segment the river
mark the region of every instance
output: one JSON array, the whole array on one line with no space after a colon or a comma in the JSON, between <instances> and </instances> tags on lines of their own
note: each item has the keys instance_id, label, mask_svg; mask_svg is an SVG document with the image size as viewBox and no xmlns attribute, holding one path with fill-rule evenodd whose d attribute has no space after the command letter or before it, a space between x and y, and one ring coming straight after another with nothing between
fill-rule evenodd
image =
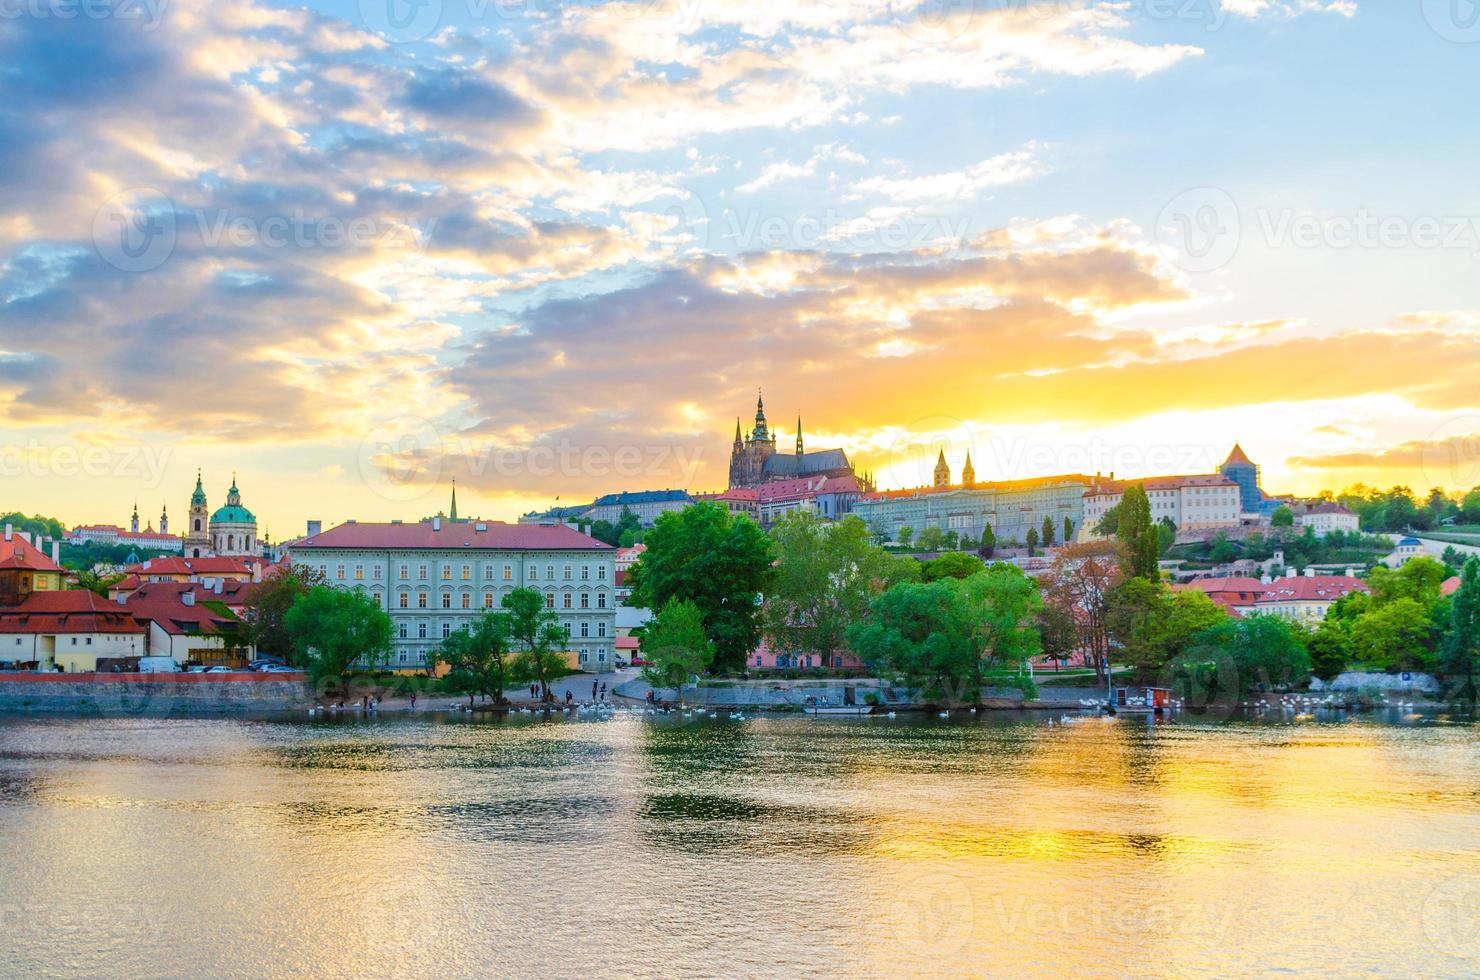
<instances>
[{"instance_id":1,"label":"river","mask_svg":"<svg viewBox=\"0 0 1480 980\"><path fill-rule=\"evenodd\" d=\"M1027 719L827 720L781 717L728 721L618 715L610 719L473 721L435 716L357 720L0 718L0 973L6 976L586 975L1221 975L1472 976L1480 971L1480 735L1473 722L1383 716L1325 723Z\"/></svg>"}]
</instances>

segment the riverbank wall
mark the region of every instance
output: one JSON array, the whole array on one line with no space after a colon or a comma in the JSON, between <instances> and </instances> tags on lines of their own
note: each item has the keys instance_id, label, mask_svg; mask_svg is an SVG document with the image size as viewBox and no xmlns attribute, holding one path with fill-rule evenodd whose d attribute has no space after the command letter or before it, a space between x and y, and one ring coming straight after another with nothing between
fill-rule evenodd
<instances>
[{"instance_id":1,"label":"riverbank wall","mask_svg":"<svg viewBox=\"0 0 1480 980\"><path fill-rule=\"evenodd\" d=\"M109 715L148 714L230 714L302 709L312 703L310 687L302 674L243 674L221 675L189 674L63 673L19 673L0 676L0 712L46 712Z\"/></svg>"},{"instance_id":2,"label":"riverbank wall","mask_svg":"<svg viewBox=\"0 0 1480 980\"><path fill-rule=\"evenodd\" d=\"M686 703L723 709L728 708L802 710L809 704L818 703L840 706L848 702L846 689L853 689L852 704L866 705L871 695L880 711L923 709L929 704L919 690L892 686L872 678L851 680L835 679L767 680L684 686L683 699ZM982 688L981 703L990 708L1015 709L1025 707L1021 690ZM644 702L651 687L646 681L639 678L617 685L612 692L617 696L635 702ZM671 688L658 688L655 693L657 700L678 701L677 692Z\"/></svg>"}]
</instances>

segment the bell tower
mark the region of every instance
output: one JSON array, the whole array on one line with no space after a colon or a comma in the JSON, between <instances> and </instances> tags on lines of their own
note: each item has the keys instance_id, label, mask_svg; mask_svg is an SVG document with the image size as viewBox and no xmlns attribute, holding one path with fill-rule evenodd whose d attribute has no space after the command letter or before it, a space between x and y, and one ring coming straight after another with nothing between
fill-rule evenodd
<instances>
[{"instance_id":1,"label":"bell tower","mask_svg":"<svg viewBox=\"0 0 1480 980\"><path fill-rule=\"evenodd\" d=\"M186 535L184 541L184 553L186 557L202 557L210 554L209 515L206 498L199 469L197 481L190 500Z\"/></svg>"}]
</instances>

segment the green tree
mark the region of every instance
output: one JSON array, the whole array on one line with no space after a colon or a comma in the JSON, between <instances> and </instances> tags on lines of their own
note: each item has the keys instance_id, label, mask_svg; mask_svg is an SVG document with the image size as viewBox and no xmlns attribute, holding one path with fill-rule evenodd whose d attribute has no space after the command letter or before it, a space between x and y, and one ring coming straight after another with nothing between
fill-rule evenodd
<instances>
[{"instance_id":1,"label":"green tree","mask_svg":"<svg viewBox=\"0 0 1480 980\"><path fill-rule=\"evenodd\" d=\"M1459 681L1458 695L1474 704L1477 699L1477 690L1480 686L1480 558L1472 557L1464 565L1459 590L1453 594L1450 610L1450 622L1444 638L1441 654L1440 667L1446 676Z\"/></svg>"},{"instance_id":2,"label":"green tree","mask_svg":"<svg viewBox=\"0 0 1480 980\"><path fill-rule=\"evenodd\" d=\"M1062 533L1062 540L1065 545L1072 543L1074 539L1074 528L1072 518L1066 515L1063 520Z\"/></svg>"},{"instance_id":3,"label":"green tree","mask_svg":"<svg viewBox=\"0 0 1480 980\"><path fill-rule=\"evenodd\" d=\"M1093 533L1100 537L1109 537L1117 535L1121 510L1121 505L1117 504L1106 511L1093 528Z\"/></svg>"},{"instance_id":4,"label":"green tree","mask_svg":"<svg viewBox=\"0 0 1480 980\"><path fill-rule=\"evenodd\" d=\"M1442 562L1430 557L1421 555L1411 558L1396 570L1381 566L1374 568L1367 577L1367 583L1373 591L1374 607L1380 607L1401 598L1412 599L1427 610L1432 608L1439 600L1443 583L1449 576L1449 572Z\"/></svg>"},{"instance_id":5,"label":"green tree","mask_svg":"<svg viewBox=\"0 0 1480 980\"><path fill-rule=\"evenodd\" d=\"M913 537L913 527L906 525L900 528L896 535L896 540L901 547L908 548Z\"/></svg>"},{"instance_id":6,"label":"green tree","mask_svg":"<svg viewBox=\"0 0 1480 980\"><path fill-rule=\"evenodd\" d=\"M1354 657L1369 668L1383 671L1427 669L1432 662L1433 625L1425 608L1416 599L1401 597L1379 605L1374 602L1372 609L1360 616L1352 626L1352 646Z\"/></svg>"},{"instance_id":7,"label":"green tree","mask_svg":"<svg viewBox=\"0 0 1480 980\"><path fill-rule=\"evenodd\" d=\"M619 546L620 541L623 530L617 525L605 520L596 520L590 524L588 534L596 539L614 547Z\"/></svg>"},{"instance_id":8,"label":"green tree","mask_svg":"<svg viewBox=\"0 0 1480 980\"><path fill-rule=\"evenodd\" d=\"M1149 500L1143 484L1138 483L1126 488L1118 507L1118 519L1115 533L1122 545L1127 577L1137 577L1156 581L1160 576L1158 563L1159 537L1151 521Z\"/></svg>"},{"instance_id":9,"label":"green tree","mask_svg":"<svg viewBox=\"0 0 1480 980\"><path fill-rule=\"evenodd\" d=\"M763 632L778 648L788 651L817 651L828 665L846 644L847 630L866 616L870 600L900 577L901 563L873 544L867 528L859 518L850 516L835 522L826 520L809 511L796 511L784 516L771 531L777 557L762 610Z\"/></svg>"},{"instance_id":10,"label":"green tree","mask_svg":"<svg viewBox=\"0 0 1480 980\"><path fill-rule=\"evenodd\" d=\"M1294 526L1294 515L1292 509L1287 505L1282 504L1272 513L1270 522L1272 527L1278 527L1289 528Z\"/></svg>"},{"instance_id":11,"label":"green tree","mask_svg":"<svg viewBox=\"0 0 1480 980\"><path fill-rule=\"evenodd\" d=\"M122 573L101 574L91 569L84 569L77 573L77 587L82 590L89 591L101 597L106 598L111 587L126 578Z\"/></svg>"},{"instance_id":12,"label":"green tree","mask_svg":"<svg viewBox=\"0 0 1480 980\"><path fill-rule=\"evenodd\" d=\"M1106 619L1111 638L1119 643L1121 659L1145 676L1153 675L1183 653L1196 635L1226 618L1226 613L1203 593L1195 590L1171 592L1163 583L1132 577L1122 582L1110 599Z\"/></svg>"},{"instance_id":13,"label":"green tree","mask_svg":"<svg viewBox=\"0 0 1480 980\"><path fill-rule=\"evenodd\" d=\"M755 524L743 515L732 516L724 506L704 501L681 511L663 513L645 536L646 550L628 574L633 592L627 604L657 610L673 599L692 601L701 611L705 630L715 648L715 665L722 669L740 669L760 638L759 603L772 578L773 543Z\"/></svg>"},{"instance_id":14,"label":"green tree","mask_svg":"<svg viewBox=\"0 0 1480 980\"><path fill-rule=\"evenodd\" d=\"M478 617L472 624L462 626L445 638L429 659L429 672L435 672L435 665L440 662L447 665L448 671L445 678L451 688L468 694L471 705L479 694L487 697L497 704L502 703L511 671L509 621L505 613L487 612Z\"/></svg>"},{"instance_id":15,"label":"green tree","mask_svg":"<svg viewBox=\"0 0 1480 980\"><path fill-rule=\"evenodd\" d=\"M920 531L916 537L916 549L927 552L936 552L940 550L944 539L944 533L939 527L927 526Z\"/></svg>"},{"instance_id":16,"label":"green tree","mask_svg":"<svg viewBox=\"0 0 1480 980\"><path fill-rule=\"evenodd\" d=\"M1225 531L1217 531L1210 543L1209 560L1217 564L1224 564L1235 560L1238 556L1238 547L1230 541Z\"/></svg>"},{"instance_id":17,"label":"green tree","mask_svg":"<svg viewBox=\"0 0 1480 980\"><path fill-rule=\"evenodd\" d=\"M305 666L298 659L300 647L286 625L286 616L297 600L313 588L324 584L325 576L314 567L300 564L287 566L266 577L251 590L243 614L249 639L259 655L274 657L294 666Z\"/></svg>"},{"instance_id":18,"label":"green tree","mask_svg":"<svg viewBox=\"0 0 1480 980\"><path fill-rule=\"evenodd\" d=\"M640 542L642 533L632 530L621 531L616 545L621 548L630 548Z\"/></svg>"},{"instance_id":19,"label":"green tree","mask_svg":"<svg viewBox=\"0 0 1480 980\"><path fill-rule=\"evenodd\" d=\"M1034 583L1012 566L998 565L964 580L947 578L925 584L898 583L872 601L868 620L850 629L850 645L863 659L886 667L912 685L922 686L929 697L942 697L949 703L978 700L987 670L994 665L1019 662L1042 650L1035 622L1042 606Z\"/></svg>"},{"instance_id":20,"label":"green tree","mask_svg":"<svg viewBox=\"0 0 1480 980\"><path fill-rule=\"evenodd\" d=\"M983 529L979 543L978 554L985 559L991 559L995 553L996 541L995 533L990 523L985 523Z\"/></svg>"},{"instance_id":21,"label":"green tree","mask_svg":"<svg viewBox=\"0 0 1480 980\"><path fill-rule=\"evenodd\" d=\"M542 697L549 698L549 682L569 672L563 652L568 644L568 636L560 624L558 614L548 608L544 594L531 588L518 588L505 595L501 600L509 643L516 655L512 663L511 675L514 679L533 681L538 685Z\"/></svg>"},{"instance_id":22,"label":"green tree","mask_svg":"<svg viewBox=\"0 0 1480 980\"><path fill-rule=\"evenodd\" d=\"M1040 537L1042 545L1046 548L1052 547L1055 542L1055 527L1054 522L1051 517L1045 517L1043 521L1042 530Z\"/></svg>"},{"instance_id":23,"label":"green tree","mask_svg":"<svg viewBox=\"0 0 1480 980\"><path fill-rule=\"evenodd\" d=\"M651 665L644 668L644 677L654 688L669 687L676 689L679 700L683 701L683 687L690 676L707 670L714 660L715 648L705 632L702 613L692 601L670 599L644 629L643 650Z\"/></svg>"},{"instance_id":24,"label":"green tree","mask_svg":"<svg viewBox=\"0 0 1480 980\"><path fill-rule=\"evenodd\" d=\"M930 582L945 578L964 579L983 571L984 565L980 558L965 552L956 551L943 554L923 564L923 581Z\"/></svg>"},{"instance_id":25,"label":"green tree","mask_svg":"<svg viewBox=\"0 0 1480 980\"><path fill-rule=\"evenodd\" d=\"M1287 688L1304 682L1311 674L1311 663L1301 629L1282 617L1267 615L1249 615L1236 619L1224 617L1195 636L1181 659L1184 664L1208 665L1211 658L1229 657L1237 670L1241 690Z\"/></svg>"},{"instance_id":26,"label":"green tree","mask_svg":"<svg viewBox=\"0 0 1480 980\"><path fill-rule=\"evenodd\" d=\"M1175 543L1177 528L1175 523L1168 517L1163 517L1156 525L1159 557L1164 556L1168 553Z\"/></svg>"},{"instance_id":27,"label":"green tree","mask_svg":"<svg viewBox=\"0 0 1480 980\"><path fill-rule=\"evenodd\" d=\"M952 529L945 531L942 537L942 548L948 552L954 552L959 550L959 531Z\"/></svg>"},{"instance_id":28,"label":"green tree","mask_svg":"<svg viewBox=\"0 0 1480 980\"><path fill-rule=\"evenodd\" d=\"M1458 519L1465 524L1480 524L1480 487L1476 487L1466 494L1462 500L1458 514Z\"/></svg>"},{"instance_id":29,"label":"green tree","mask_svg":"<svg viewBox=\"0 0 1480 980\"><path fill-rule=\"evenodd\" d=\"M372 671L381 667L390 651L392 636L391 620L372 595L361 590L344 590L316 584L298 597L284 617L284 628L294 644L294 662L306 668L311 679L324 696L349 697L349 678L358 669Z\"/></svg>"},{"instance_id":30,"label":"green tree","mask_svg":"<svg viewBox=\"0 0 1480 980\"><path fill-rule=\"evenodd\" d=\"M1039 542L1039 537L1037 529L1029 527L1026 536L1026 545L1030 557L1035 555Z\"/></svg>"},{"instance_id":31,"label":"green tree","mask_svg":"<svg viewBox=\"0 0 1480 980\"><path fill-rule=\"evenodd\" d=\"M1310 637L1307 646L1314 675L1329 682L1345 670L1351 661L1352 647L1349 630L1344 624L1328 619Z\"/></svg>"}]
</instances>

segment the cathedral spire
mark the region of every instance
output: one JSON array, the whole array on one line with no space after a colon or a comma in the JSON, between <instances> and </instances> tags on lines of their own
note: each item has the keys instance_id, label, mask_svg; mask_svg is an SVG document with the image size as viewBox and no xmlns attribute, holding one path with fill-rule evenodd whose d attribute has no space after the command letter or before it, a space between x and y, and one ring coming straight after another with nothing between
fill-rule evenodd
<instances>
[{"instance_id":1,"label":"cathedral spire","mask_svg":"<svg viewBox=\"0 0 1480 980\"><path fill-rule=\"evenodd\" d=\"M965 486L971 486L976 482L974 468L972 464L969 449L968 449L962 472L962 484Z\"/></svg>"},{"instance_id":2,"label":"cathedral spire","mask_svg":"<svg viewBox=\"0 0 1480 980\"><path fill-rule=\"evenodd\" d=\"M740 418L737 416L736 421L734 441L734 447L737 451L742 447L743 443Z\"/></svg>"},{"instance_id":3,"label":"cathedral spire","mask_svg":"<svg viewBox=\"0 0 1480 980\"><path fill-rule=\"evenodd\" d=\"M796 454L799 458L804 454L801 416L799 414L797 422L796 447Z\"/></svg>"},{"instance_id":4,"label":"cathedral spire","mask_svg":"<svg viewBox=\"0 0 1480 980\"><path fill-rule=\"evenodd\" d=\"M449 521L457 521L458 517L456 495L456 483L455 478L452 481L451 500L449 514Z\"/></svg>"},{"instance_id":5,"label":"cathedral spire","mask_svg":"<svg viewBox=\"0 0 1480 980\"><path fill-rule=\"evenodd\" d=\"M950 485L950 472L949 467L944 456L943 446L939 452L933 475L935 487L946 487Z\"/></svg>"}]
</instances>

